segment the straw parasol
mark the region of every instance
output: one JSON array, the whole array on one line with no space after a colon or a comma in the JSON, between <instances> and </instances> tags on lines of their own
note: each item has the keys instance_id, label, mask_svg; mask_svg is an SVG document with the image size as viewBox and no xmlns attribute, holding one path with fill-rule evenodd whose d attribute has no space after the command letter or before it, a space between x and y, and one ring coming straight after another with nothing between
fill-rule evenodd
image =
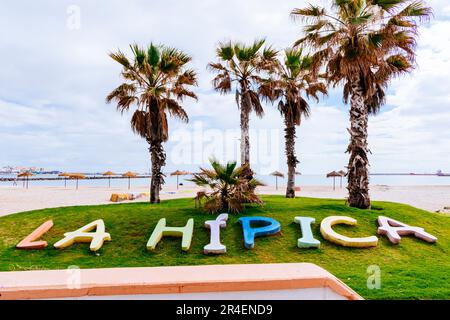
<instances>
[{"instance_id":1,"label":"straw parasol","mask_svg":"<svg viewBox=\"0 0 450 320\"><path fill-rule=\"evenodd\" d=\"M186 171L182 171L178 170L176 171L171 173L170 175L172 176L176 176L177 178L177 191L179 188L179 176L183 176L191 174L190 173Z\"/></svg>"},{"instance_id":2,"label":"straw parasol","mask_svg":"<svg viewBox=\"0 0 450 320\"><path fill-rule=\"evenodd\" d=\"M61 173L57 176L61 177L65 177L64 178L65 189L67 186L67 178L70 177L70 174L66 172L62 173Z\"/></svg>"},{"instance_id":3,"label":"straw parasol","mask_svg":"<svg viewBox=\"0 0 450 320\"><path fill-rule=\"evenodd\" d=\"M279 178L284 178L284 174L278 171L276 171L272 173L269 175L275 176L276 182L276 190L278 190L278 178L281 177Z\"/></svg>"},{"instance_id":4,"label":"straw parasol","mask_svg":"<svg viewBox=\"0 0 450 320\"><path fill-rule=\"evenodd\" d=\"M27 172L23 172L17 175L18 178L25 178L23 182L23 186L24 188L26 183L26 185L27 190L28 188L29 177L34 176L32 175L34 174L29 171L25 171Z\"/></svg>"},{"instance_id":5,"label":"straw parasol","mask_svg":"<svg viewBox=\"0 0 450 320\"><path fill-rule=\"evenodd\" d=\"M331 171L333 172L328 173L326 177L329 178L333 177L333 190L335 190L336 189L335 182L336 177L341 177L342 179L342 175L339 173L335 171Z\"/></svg>"},{"instance_id":6,"label":"straw parasol","mask_svg":"<svg viewBox=\"0 0 450 320\"><path fill-rule=\"evenodd\" d=\"M117 174L111 171L106 171L108 172L103 173L103 176L108 177L109 187L108 185L109 189L111 186L111 176L113 176L117 175Z\"/></svg>"},{"instance_id":7,"label":"straw parasol","mask_svg":"<svg viewBox=\"0 0 450 320\"><path fill-rule=\"evenodd\" d=\"M128 178L128 189L129 191L131 186L130 182L131 178L135 178L138 176L134 173L129 171L129 172L124 173L122 176Z\"/></svg>"},{"instance_id":8,"label":"straw parasol","mask_svg":"<svg viewBox=\"0 0 450 320\"><path fill-rule=\"evenodd\" d=\"M69 174L69 179L75 179L76 181L76 188L78 191L78 181L80 180L87 179L85 178L87 177L82 174L79 173Z\"/></svg>"},{"instance_id":9,"label":"straw parasol","mask_svg":"<svg viewBox=\"0 0 450 320\"><path fill-rule=\"evenodd\" d=\"M347 176L347 173L345 171L341 170L337 172L341 175L340 180L340 186L342 189L343 185L343 177Z\"/></svg>"}]
</instances>

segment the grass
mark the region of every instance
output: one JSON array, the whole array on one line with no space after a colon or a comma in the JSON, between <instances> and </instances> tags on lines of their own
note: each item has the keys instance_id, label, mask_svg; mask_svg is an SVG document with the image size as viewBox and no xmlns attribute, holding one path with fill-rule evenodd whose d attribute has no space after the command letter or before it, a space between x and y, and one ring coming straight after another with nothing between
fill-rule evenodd
<instances>
[{"instance_id":1,"label":"grass","mask_svg":"<svg viewBox=\"0 0 450 320\"><path fill-rule=\"evenodd\" d=\"M262 198L266 203L264 207L249 207L244 216L270 216L281 223L282 230L280 235L257 239L253 250L244 249L242 231L237 215L230 215L227 228L221 231L222 242L227 246L227 254L216 256L204 255L202 249L209 241L209 231L204 228L204 221L215 219L215 216L208 215L195 209L193 200L187 199L164 201L158 206L145 203L76 207L49 209L17 214L0 218L0 271L48 269L63 269L73 265L83 268L138 267L214 264L282 263L305 262L315 263L334 274L366 299L448 299L450 295L450 217L421 210L405 205L383 202L375 202L371 211L365 211L346 207L342 200L331 200L304 198L288 200L280 196L266 196ZM352 237L376 235L378 215L384 215L411 225L422 227L440 240L435 244L429 244L413 237L404 237L399 245L392 245L385 237L381 237L378 247L369 249L351 249L337 246L326 241L320 235L319 226L321 219L331 215L346 215L358 220L358 226L336 226L334 230ZM113 241L105 243L102 249L97 253L90 252L87 244L77 244L64 250L55 250L52 245L63 237L63 233L75 230L101 217L104 221ZM164 237L154 252L146 252L146 243L158 220L166 217L169 226L184 226L189 218L195 218L195 227L191 251L182 253L180 239ZM49 242L49 247L41 251L22 251L14 249L17 243L48 219L53 219L55 225L43 239ZM321 249L298 249L296 244L301 235L299 226L293 222L295 216L307 216L317 218L312 231L321 242ZM381 289L371 291L367 287L367 268L372 265L381 267Z\"/></svg>"}]
</instances>

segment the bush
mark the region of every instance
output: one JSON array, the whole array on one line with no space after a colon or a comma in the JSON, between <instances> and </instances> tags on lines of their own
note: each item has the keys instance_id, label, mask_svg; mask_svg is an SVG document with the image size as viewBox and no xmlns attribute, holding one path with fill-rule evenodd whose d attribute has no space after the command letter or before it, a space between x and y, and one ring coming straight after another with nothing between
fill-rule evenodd
<instances>
[{"instance_id":1,"label":"bush","mask_svg":"<svg viewBox=\"0 0 450 320\"><path fill-rule=\"evenodd\" d=\"M249 167L245 166L237 167L236 161L229 162L225 165L220 164L216 159L210 159L212 169L208 169L200 168L201 173L194 174L194 178L190 180L199 186L208 187L211 191L202 191L197 193L196 199L196 205L203 208L203 210L209 213L217 213L221 212L239 213L243 211L246 203L250 203L262 205L262 201L255 192L255 187L264 185L256 179L247 179L245 173Z\"/></svg>"}]
</instances>

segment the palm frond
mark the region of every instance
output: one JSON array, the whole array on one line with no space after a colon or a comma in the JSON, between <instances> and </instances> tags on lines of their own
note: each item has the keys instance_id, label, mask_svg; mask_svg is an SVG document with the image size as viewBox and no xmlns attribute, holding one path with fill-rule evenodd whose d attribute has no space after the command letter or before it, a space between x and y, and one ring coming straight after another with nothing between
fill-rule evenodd
<instances>
[{"instance_id":1,"label":"palm frond","mask_svg":"<svg viewBox=\"0 0 450 320\"><path fill-rule=\"evenodd\" d=\"M189 118L186 112L180 104L176 101L172 99L171 99L166 98L162 100L162 104L164 105L164 109L166 109L172 117L175 117L186 123L189 122Z\"/></svg>"},{"instance_id":2,"label":"palm frond","mask_svg":"<svg viewBox=\"0 0 450 320\"><path fill-rule=\"evenodd\" d=\"M142 67L144 63L145 61L146 63L146 54L145 50L135 43L136 44L130 45L130 47L134 55L134 57L136 64L140 67Z\"/></svg>"},{"instance_id":3,"label":"palm frond","mask_svg":"<svg viewBox=\"0 0 450 320\"><path fill-rule=\"evenodd\" d=\"M214 89L222 94L226 94L230 92L232 88L232 81L229 73L227 72L223 72L225 73L220 74L214 78L212 82L214 87Z\"/></svg>"},{"instance_id":4,"label":"palm frond","mask_svg":"<svg viewBox=\"0 0 450 320\"><path fill-rule=\"evenodd\" d=\"M228 61L232 59L233 59L234 53L233 46L231 42L227 42L229 43L220 43L216 51L217 56L222 60L224 61Z\"/></svg>"},{"instance_id":5,"label":"palm frond","mask_svg":"<svg viewBox=\"0 0 450 320\"><path fill-rule=\"evenodd\" d=\"M399 8L397 7L405 2L405 0L371 0L371 3L374 5L378 6L387 12L391 12L397 8Z\"/></svg>"},{"instance_id":6,"label":"palm frond","mask_svg":"<svg viewBox=\"0 0 450 320\"><path fill-rule=\"evenodd\" d=\"M110 53L109 56L114 60L123 66L123 67L127 69L131 67L131 63L130 62L124 53L119 50L117 53Z\"/></svg>"},{"instance_id":7,"label":"palm frond","mask_svg":"<svg viewBox=\"0 0 450 320\"><path fill-rule=\"evenodd\" d=\"M160 59L160 53L159 48L154 45L151 43L147 51L148 60L148 64L155 68L157 67Z\"/></svg>"},{"instance_id":8,"label":"palm frond","mask_svg":"<svg viewBox=\"0 0 450 320\"><path fill-rule=\"evenodd\" d=\"M133 114L131 121L131 125L133 132L139 135L144 138L148 137L148 133L151 129L151 122L149 118L149 116L146 112L138 110L136 110Z\"/></svg>"},{"instance_id":9,"label":"palm frond","mask_svg":"<svg viewBox=\"0 0 450 320\"><path fill-rule=\"evenodd\" d=\"M291 17L295 19L300 19L304 21L308 19L309 18L313 18L317 19L323 17L326 13L325 9L319 6L315 6L311 4L308 7L304 8L297 8L291 11Z\"/></svg>"}]
</instances>

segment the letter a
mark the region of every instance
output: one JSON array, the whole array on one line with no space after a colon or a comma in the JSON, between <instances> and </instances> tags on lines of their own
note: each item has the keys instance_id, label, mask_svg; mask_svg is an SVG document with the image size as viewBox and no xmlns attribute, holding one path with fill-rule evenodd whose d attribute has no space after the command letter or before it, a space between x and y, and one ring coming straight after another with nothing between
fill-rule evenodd
<instances>
[{"instance_id":1,"label":"letter a","mask_svg":"<svg viewBox=\"0 0 450 320\"><path fill-rule=\"evenodd\" d=\"M383 235L387 235L388 239L395 244L399 244L401 240L401 236L406 235L413 235L418 238L431 243L435 243L438 239L432 235L425 232L423 228L417 227L413 227L390 218L381 216L377 219L380 226L378 229L378 234Z\"/></svg>"},{"instance_id":2,"label":"letter a","mask_svg":"<svg viewBox=\"0 0 450 320\"><path fill-rule=\"evenodd\" d=\"M333 243L346 247L364 248L367 247L376 247L378 243L378 239L376 236L372 236L364 238L352 238L344 236L334 231L331 227L336 224L356 225L358 221L350 217L340 216L332 216L324 219L321 224L320 230L323 237L327 240Z\"/></svg>"},{"instance_id":3,"label":"letter a","mask_svg":"<svg viewBox=\"0 0 450 320\"><path fill-rule=\"evenodd\" d=\"M300 248L319 248L320 246L320 241L314 238L311 228L311 224L315 223L315 219L314 218L306 217L295 217L294 222L300 224L302 234L302 238L299 239L298 242L297 246Z\"/></svg>"},{"instance_id":4,"label":"letter a","mask_svg":"<svg viewBox=\"0 0 450 320\"><path fill-rule=\"evenodd\" d=\"M43 249L47 247L48 243L45 241L37 241L37 240L50 230L53 226L53 221L49 220L40 226L29 235L22 240L16 247L18 249L28 250L32 250Z\"/></svg>"},{"instance_id":5,"label":"letter a","mask_svg":"<svg viewBox=\"0 0 450 320\"><path fill-rule=\"evenodd\" d=\"M90 243L90 250L95 252L99 250L103 245L104 241L111 241L110 234L105 232L105 226L104 221L100 219L93 222L75 231L66 233L64 234L65 238L62 239L53 245L58 249L63 249L72 245L75 243ZM89 232L95 229L95 232Z\"/></svg>"},{"instance_id":6,"label":"letter a","mask_svg":"<svg viewBox=\"0 0 450 320\"><path fill-rule=\"evenodd\" d=\"M228 219L228 214L220 214L216 220L208 221L205 222L205 227L210 229L210 243L204 247L204 253L206 254L210 253L217 254L221 254L226 252L226 246L220 243L220 228L226 228L226 223Z\"/></svg>"},{"instance_id":7,"label":"letter a","mask_svg":"<svg viewBox=\"0 0 450 320\"><path fill-rule=\"evenodd\" d=\"M244 217L239 219L239 221L242 225L244 238L244 244L247 249L251 249L254 248L254 241L255 237L258 237L272 235L280 232L281 228L280 223L272 218L260 217ZM261 226L253 229L252 224Z\"/></svg>"},{"instance_id":8,"label":"letter a","mask_svg":"<svg viewBox=\"0 0 450 320\"><path fill-rule=\"evenodd\" d=\"M187 252L190 248L193 234L194 223L194 219L189 219L185 227L166 227L166 218L160 219L151 236L147 244L147 249L150 251L156 250L155 249L160 240L165 236L182 237L182 250Z\"/></svg>"}]
</instances>

